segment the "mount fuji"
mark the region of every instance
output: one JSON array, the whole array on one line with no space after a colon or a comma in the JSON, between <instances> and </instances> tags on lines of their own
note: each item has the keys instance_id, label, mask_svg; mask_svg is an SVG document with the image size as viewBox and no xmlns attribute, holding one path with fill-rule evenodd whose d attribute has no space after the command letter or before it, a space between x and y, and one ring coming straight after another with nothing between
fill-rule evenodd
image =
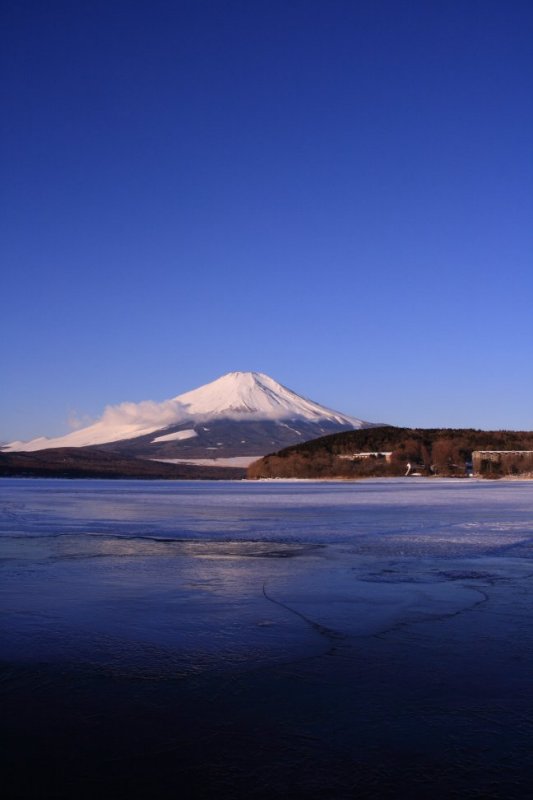
<instances>
[{"instance_id":1,"label":"mount fuji","mask_svg":"<svg viewBox=\"0 0 533 800\"><path fill-rule=\"evenodd\" d=\"M327 408L297 394L263 373L253 372L231 372L210 383L160 403L149 401L108 406L101 417L91 425L57 438L41 437L28 442L15 441L3 447L2 452L31 452L60 448L92 448L122 456L174 462L191 462L200 464L231 463L242 466L270 452L331 433L374 426L380 423L370 423Z\"/></svg>"}]
</instances>

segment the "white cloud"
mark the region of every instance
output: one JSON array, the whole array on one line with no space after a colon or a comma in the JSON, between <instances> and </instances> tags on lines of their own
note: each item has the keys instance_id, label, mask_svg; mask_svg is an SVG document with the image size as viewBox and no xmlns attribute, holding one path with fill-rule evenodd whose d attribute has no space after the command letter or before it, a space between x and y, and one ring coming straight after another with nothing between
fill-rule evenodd
<instances>
[{"instance_id":1,"label":"white cloud","mask_svg":"<svg viewBox=\"0 0 533 800\"><path fill-rule=\"evenodd\" d=\"M86 414L80 415L76 410L71 410L68 415L67 424L70 430L75 431L93 424L95 422L94 418L93 418Z\"/></svg>"},{"instance_id":2,"label":"white cloud","mask_svg":"<svg viewBox=\"0 0 533 800\"><path fill-rule=\"evenodd\" d=\"M188 418L185 406L175 400L169 400L158 403L154 401L143 401L139 403L125 402L115 405L106 407L102 416L98 421L108 426L112 427L127 425L146 427L157 425L164 427L168 425L178 423Z\"/></svg>"}]
</instances>

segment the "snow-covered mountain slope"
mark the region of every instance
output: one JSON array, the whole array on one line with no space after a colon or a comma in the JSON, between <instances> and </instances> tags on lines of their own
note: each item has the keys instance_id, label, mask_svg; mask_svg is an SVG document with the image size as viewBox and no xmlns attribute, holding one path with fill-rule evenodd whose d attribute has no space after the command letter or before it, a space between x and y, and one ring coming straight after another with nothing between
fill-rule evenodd
<instances>
[{"instance_id":1,"label":"snow-covered mountain slope","mask_svg":"<svg viewBox=\"0 0 533 800\"><path fill-rule=\"evenodd\" d=\"M300 396L265 374L256 372L231 372L212 382L190 392L178 396L173 400L184 406L191 418L214 417L233 419L281 420L286 419L301 419L310 421L327 420L357 428L366 424L361 420L341 414Z\"/></svg>"},{"instance_id":2,"label":"snow-covered mountain slope","mask_svg":"<svg viewBox=\"0 0 533 800\"><path fill-rule=\"evenodd\" d=\"M108 406L100 419L91 425L63 436L50 439L43 437L27 442L14 441L2 449L6 452L15 451L28 452L52 448L99 446L105 445L107 449L148 457L169 457L194 454L200 457L215 455L235 456L270 452L277 446L285 446L339 430L362 428L372 424L327 408L298 395L263 373L249 372L231 372L204 386L160 403L149 401Z\"/></svg>"}]
</instances>

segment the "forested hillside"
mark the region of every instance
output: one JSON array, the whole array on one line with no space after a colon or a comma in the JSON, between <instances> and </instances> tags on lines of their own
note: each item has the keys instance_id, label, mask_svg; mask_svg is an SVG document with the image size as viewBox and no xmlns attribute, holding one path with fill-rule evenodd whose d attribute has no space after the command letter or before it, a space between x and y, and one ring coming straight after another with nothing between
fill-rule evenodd
<instances>
[{"instance_id":1,"label":"forested hillside","mask_svg":"<svg viewBox=\"0 0 533 800\"><path fill-rule=\"evenodd\" d=\"M409 463L422 475L461 476L469 472L473 450L533 450L533 431L486 431L471 429L417 429L383 426L345 432L324 437L286 448L274 454L266 456L250 466L248 470L248 478L319 478L338 477L345 478L398 476L405 475Z\"/></svg>"}]
</instances>

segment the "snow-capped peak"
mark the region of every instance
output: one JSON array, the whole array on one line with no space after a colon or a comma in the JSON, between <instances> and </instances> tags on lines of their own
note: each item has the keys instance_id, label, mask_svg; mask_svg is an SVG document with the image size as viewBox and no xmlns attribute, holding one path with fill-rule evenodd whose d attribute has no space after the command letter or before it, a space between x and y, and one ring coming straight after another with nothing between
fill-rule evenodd
<instances>
[{"instance_id":1,"label":"snow-capped peak","mask_svg":"<svg viewBox=\"0 0 533 800\"><path fill-rule=\"evenodd\" d=\"M339 413L298 395L264 373L254 372L230 372L210 383L190 392L178 396L173 399L184 407L191 417L216 416L220 418L243 419L243 418L277 420L284 419L329 420L359 428L363 421Z\"/></svg>"},{"instance_id":2,"label":"snow-capped peak","mask_svg":"<svg viewBox=\"0 0 533 800\"><path fill-rule=\"evenodd\" d=\"M4 452L15 451L34 451L52 448L90 446L132 439L169 428L185 422L193 424L213 418L245 421L260 420L278 421L285 420L300 420L310 422L323 421L354 428L364 427L367 423L327 408L298 395L263 373L253 372L231 372L204 386L160 403L149 401L138 403L129 402L107 407L101 417L93 424L60 437L52 438L40 437L29 442L13 442L1 448Z\"/></svg>"}]
</instances>

